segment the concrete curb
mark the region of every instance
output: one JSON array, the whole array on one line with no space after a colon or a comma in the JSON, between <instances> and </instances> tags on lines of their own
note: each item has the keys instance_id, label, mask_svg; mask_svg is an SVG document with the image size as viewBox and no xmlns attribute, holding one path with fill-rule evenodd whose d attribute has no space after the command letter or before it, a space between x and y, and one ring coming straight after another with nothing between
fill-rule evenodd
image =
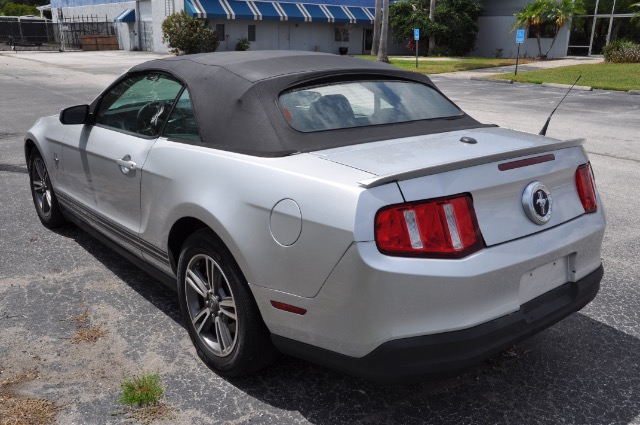
<instances>
[{"instance_id":1,"label":"concrete curb","mask_svg":"<svg viewBox=\"0 0 640 425\"><path fill-rule=\"evenodd\" d=\"M632 95L640 95L640 90L629 90L628 93Z\"/></svg>"},{"instance_id":2,"label":"concrete curb","mask_svg":"<svg viewBox=\"0 0 640 425\"><path fill-rule=\"evenodd\" d=\"M542 83L542 86L546 87L559 88L568 89L572 87L572 85L568 84L547 83ZM594 90L593 89L593 88L589 86L581 86L577 85L573 87L573 90L590 91Z\"/></svg>"},{"instance_id":3,"label":"concrete curb","mask_svg":"<svg viewBox=\"0 0 640 425\"><path fill-rule=\"evenodd\" d=\"M489 82L500 83L509 84L513 84L513 80L491 78L471 77L470 80L480 81Z\"/></svg>"}]
</instances>

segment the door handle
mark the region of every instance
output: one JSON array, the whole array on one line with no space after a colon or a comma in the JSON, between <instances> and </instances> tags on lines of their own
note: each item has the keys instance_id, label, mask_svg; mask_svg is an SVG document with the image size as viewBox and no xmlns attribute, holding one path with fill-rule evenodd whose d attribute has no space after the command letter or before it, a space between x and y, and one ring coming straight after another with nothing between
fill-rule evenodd
<instances>
[{"instance_id":1,"label":"door handle","mask_svg":"<svg viewBox=\"0 0 640 425\"><path fill-rule=\"evenodd\" d=\"M125 174L129 173L130 171L134 171L137 167L137 166L136 162L132 161L130 155L126 155L121 159L116 160L116 162L120 167L121 171Z\"/></svg>"}]
</instances>

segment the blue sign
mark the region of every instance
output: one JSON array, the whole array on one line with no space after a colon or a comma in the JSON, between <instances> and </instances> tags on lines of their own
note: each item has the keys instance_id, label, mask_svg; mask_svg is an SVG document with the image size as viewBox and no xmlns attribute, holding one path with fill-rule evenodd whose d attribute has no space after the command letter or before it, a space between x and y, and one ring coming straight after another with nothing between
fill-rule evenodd
<instances>
[{"instance_id":1,"label":"blue sign","mask_svg":"<svg viewBox=\"0 0 640 425\"><path fill-rule=\"evenodd\" d=\"M525 30L523 29L519 29L521 30L517 30L516 41L516 43L520 44L524 42L525 36Z\"/></svg>"},{"instance_id":2,"label":"blue sign","mask_svg":"<svg viewBox=\"0 0 640 425\"><path fill-rule=\"evenodd\" d=\"M419 28L415 28L414 31L414 40L418 41L420 38L420 30Z\"/></svg>"}]
</instances>

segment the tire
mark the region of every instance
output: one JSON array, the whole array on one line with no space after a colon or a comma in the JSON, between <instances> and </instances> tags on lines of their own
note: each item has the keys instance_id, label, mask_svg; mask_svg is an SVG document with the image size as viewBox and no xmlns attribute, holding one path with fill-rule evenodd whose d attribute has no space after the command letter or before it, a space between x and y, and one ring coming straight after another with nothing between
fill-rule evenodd
<instances>
[{"instance_id":1,"label":"tire","mask_svg":"<svg viewBox=\"0 0 640 425\"><path fill-rule=\"evenodd\" d=\"M46 165L41 155L36 148L30 153L29 164L29 174L31 191L34 205L40 220L43 225L48 228L56 228L65 224L66 220L61 211L54 191L51 183Z\"/></svg>"},{"instance_id":2,"label":"tire","mask_svg":"<svg viewBox=\"0 0 640 425\"><path fill-rule=\"evenodd\" d=\"M199 356L209 367L225 377L237 377L262 369L271 363L277 356L277 352L271 343L269 331L263 321L247 283L235 261L212 231L205 229L194 232L185 242L178 263L178 285L181 310L189 334Z\"/></svg>"}]
</instances>

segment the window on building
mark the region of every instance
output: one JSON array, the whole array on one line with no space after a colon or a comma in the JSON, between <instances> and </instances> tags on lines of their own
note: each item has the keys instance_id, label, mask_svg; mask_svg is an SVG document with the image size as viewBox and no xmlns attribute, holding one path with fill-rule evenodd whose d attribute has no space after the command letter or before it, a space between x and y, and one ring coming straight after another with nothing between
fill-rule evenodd
<instances>
[{"instance_id":1,"label":"window on building","mask_svg":"<svg viewBox=\"0 0 640 425\"><path fill-rule=\"evenodd\" d=\"M248 25L248 41L251 42L255 42L256 40L256 25Z\"/></svg>"},{"instance_id":2,"label":"window on building","mask_svg":"<svg viewBox=\"0 0 640 425\"><path fill-rule=\"evenodd\" d=\"M537 38L539 33L541 38L554 38L556 34L556 26L555 22L544 22L538 25L533 25L529 27L528 32L528 38Z\"/></svg>"},{"instance_id":3,"label":"window on building","mask_svg":"<svg viewBox=\"0 0 640 425\"><path fill-rule=\"evenodd\" d=\"M174 1L175 0L165 0L165 16L168 16L174 13L175 12Z\"/></svg>"},{"instance_id":4,"label":"window on building","mask_svg":"<svg viewBox=\"0 0 640 425\"><path fill-rule=\"evenodd\" d=\"M335 41L338 42L349 42L349 28L345 26L346 27L336 27L335 30Z\"/></svg>"},{"instance_id":5,"label":"window on building","mask_svg":"<svg viewBox=\"0 0 640 425\"><path fill-rule=\"evenodd\" d=\"M219 41L224 41L225 39L225 25L223 24L216 24L215 31L216 31L216 35Z\"/></svg>"}]
</instances>

